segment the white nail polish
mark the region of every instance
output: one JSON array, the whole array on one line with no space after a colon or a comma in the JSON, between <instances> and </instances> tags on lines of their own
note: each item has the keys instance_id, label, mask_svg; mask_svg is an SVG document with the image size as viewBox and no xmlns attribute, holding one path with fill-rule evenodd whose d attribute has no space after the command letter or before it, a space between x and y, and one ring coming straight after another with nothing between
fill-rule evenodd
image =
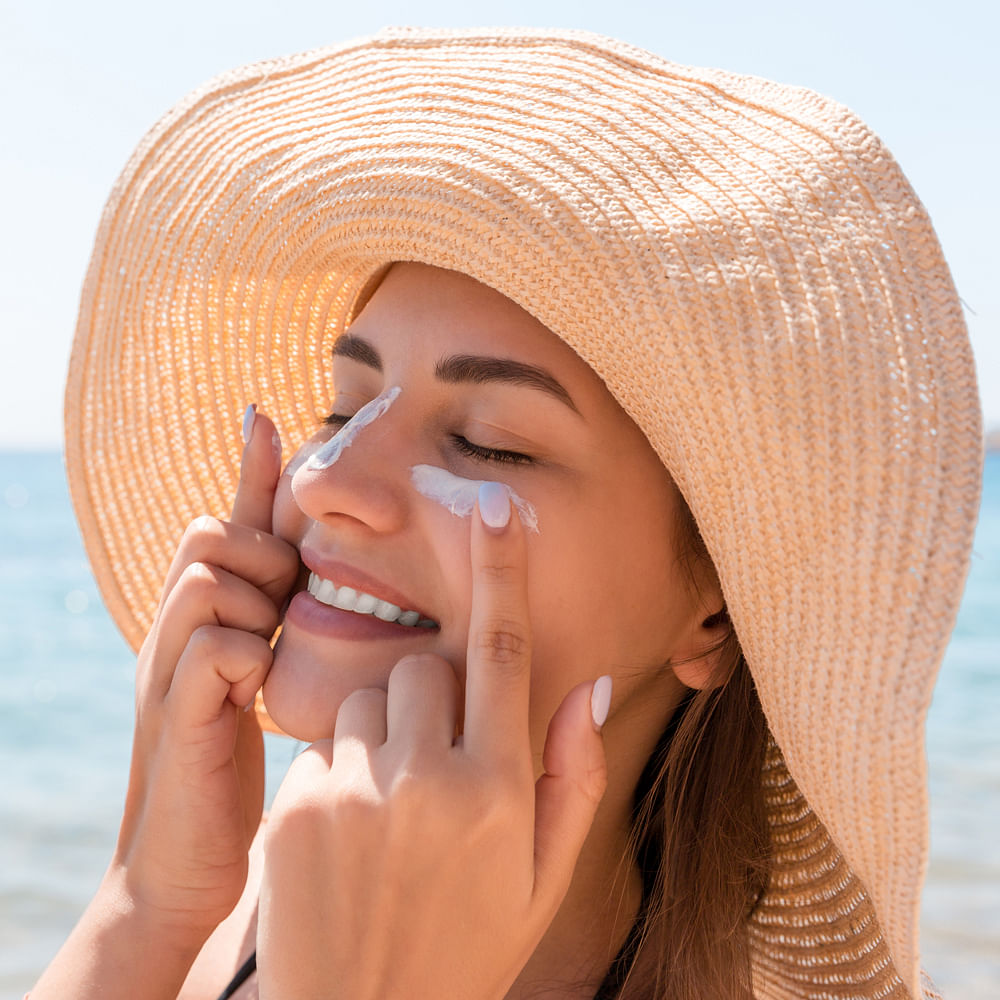
<instances>
[{"instance_id":1,"label":"white nail polish","mask_svg":"<svg viewBox=\"0 0 1000 1000\"><path fill-rule=\"evenodd\" d=\"M249 444L252 437L253 430L256 417L256 404L250 404L246 409L243 418L241 432L242 439L245 444Z\"/></svg>"},{"instance_id":2,"label":"white nail polish","mask_svg":"<svg viewBox=\"0 0 1000 1000\"><path fill-rule=\"evenodd\" d=\"M612 678L608 675L603 675L594 682L591 695L591 712L594 725L599 730L603 727L609 712L612 693Z\"/></svg>"}]
</instances>

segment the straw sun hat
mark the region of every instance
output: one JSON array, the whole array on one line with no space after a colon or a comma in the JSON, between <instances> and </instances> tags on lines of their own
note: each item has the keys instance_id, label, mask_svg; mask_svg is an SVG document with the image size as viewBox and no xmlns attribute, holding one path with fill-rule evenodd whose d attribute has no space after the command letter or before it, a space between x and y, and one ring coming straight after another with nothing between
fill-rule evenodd
<instances>
[{"instance_id":1,"label":"straw sun hat","mask_svg":"<svg viewBox=\"0 0 1000 1000\"><path fill-rule=\"evenodd\" d=\"M719 72L678 66L626 45L578 32L392 30L356 42L244 68L218 77L168 113L142 142L110 195L84 288L66 395L66 463L82 534L107 606L133 647L147 630L173 549L188 520L205 511L226 517L236 488L240 417L248 401L259 401L288 443L306 438L330 406L329 351L371 280L389 261L415 260L463 271L519 302L588 361L644 432L686 497L710 551L775 739L765 778L775 857L775 873L751 925L757 989L761 997L903 997L920 995L917 906L928 851L923 722L966 572L978 501L982 439L973 366L956 294L926 214L893 159L867 127L842 107L809 91Z\"/></svg>"}]
</instances>

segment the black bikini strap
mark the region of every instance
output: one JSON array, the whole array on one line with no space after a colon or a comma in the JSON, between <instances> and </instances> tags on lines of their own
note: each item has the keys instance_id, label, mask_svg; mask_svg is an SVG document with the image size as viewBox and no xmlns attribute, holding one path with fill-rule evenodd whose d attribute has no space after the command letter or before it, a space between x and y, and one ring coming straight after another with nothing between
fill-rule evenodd
<instances>
[{"instance_id":1,"label":"black bikini strap","mask_svg":"<svg viewBox=\"0 0 1000 1000\"><path fill-rule=\"evenodd\" d=\"M235 974L230 982L216 1000L229 1000L243 983L253 974L256 969L256 951L254 951Z\"/></svg>"}]
</instances>

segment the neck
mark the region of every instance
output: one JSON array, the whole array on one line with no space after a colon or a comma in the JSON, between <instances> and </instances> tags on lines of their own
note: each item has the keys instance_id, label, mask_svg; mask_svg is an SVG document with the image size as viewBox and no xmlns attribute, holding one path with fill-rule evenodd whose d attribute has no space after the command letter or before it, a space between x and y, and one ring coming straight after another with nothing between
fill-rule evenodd
<instances>
[{"instance_id":1,"label":"neck","mask_svg":"<svg viewBox=\"0 0 1000 1000\"><path fill-rule=\"evenodd\" d=\"M578 860L570 887L551 925L508 995L506 1000L537 1000L543 996L547 1000L591 1000L633 925L641 898L641 883L635 867L627 861L627 837L631 807L631 791L611 808L606 796Z\"/></svg>"},{"instance_id":2,"label":"neck","mask_svg":"<svg viewBox=\"0 0 1000 1000\"><path fill-rule=\"evenodd\" d=\"M635 922L642 896L641 876L627 854L634 795L638 780L666 724L661 699L658 712L621 712L617 718L610 718L604 732L608 769L608 787L580 855L567 894L549 928L507 996L507 1000L592 1000ZM667 716L681 699L679 685Z\"/></svg>"}]
</instances>

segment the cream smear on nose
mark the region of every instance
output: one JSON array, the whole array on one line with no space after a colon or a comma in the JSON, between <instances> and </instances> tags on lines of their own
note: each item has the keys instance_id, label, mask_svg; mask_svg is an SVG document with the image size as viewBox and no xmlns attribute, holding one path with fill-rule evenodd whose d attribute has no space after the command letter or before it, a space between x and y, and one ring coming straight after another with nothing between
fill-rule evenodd
<instances>
[{"instance_id":1,"label":"cream smear on nose","mask_svg":"<svg viewBox=\"0 0 1000 1000\"><path fill-rule=\"evenodd\" d=\"M363 406L341 429L312 454L300 453L288 465L284 471L284 475L293 476L304 463L308 469L319 471L326 470L336 463L344 450L352 445L360 432L381 416L385 414L401 391L399 385L388 389Z\"/></svg>"},{"instance_id":2,"label":"cream smear on nose","mask_svg":"<svg viewBox=\"0 0 1000 1000\"><path fill-rule=\"evenodd\" d=\"M480 488L486 481L470 480L453 474L447 470L429 465L418 465L411 468L411 478L414 488L423 496L439 503L456 516L469 517L474 509ZM538 533L538 518L533 505L521 497L506 484L501 484L507 492L523 525L531 531Z\"/></svg>"}]
</instances>

